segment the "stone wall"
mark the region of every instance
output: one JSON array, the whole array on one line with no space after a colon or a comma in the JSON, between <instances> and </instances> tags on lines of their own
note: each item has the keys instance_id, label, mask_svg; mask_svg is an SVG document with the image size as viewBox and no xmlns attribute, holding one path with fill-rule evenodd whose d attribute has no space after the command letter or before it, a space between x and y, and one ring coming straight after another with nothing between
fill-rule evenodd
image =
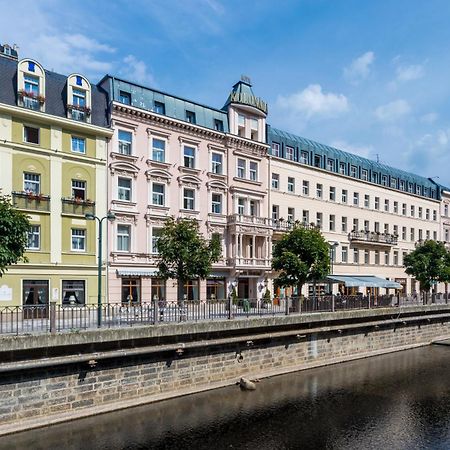
<instances>
[{"instance_id":1,"label":"stone wall","mask_svg":"<svg viewBox=\"0 0 450 450\"><path fill-rule=\"evenodd\" d=\"M426 345L439 338L450 337L450 325L446 314L440 318L375 325L371 322L364 328L325 329L316 333L302 330L301 334L277 335L273 333L263 338L250 341L233 342L217 345L206 342L203 346L167 351L131 356L124 355L111 358L64 364L42 369L21 369L0 373L0 434L44 425L162 399L235 383L242 376L257 378L399 350Z\"/></svg>"}]
</instances>

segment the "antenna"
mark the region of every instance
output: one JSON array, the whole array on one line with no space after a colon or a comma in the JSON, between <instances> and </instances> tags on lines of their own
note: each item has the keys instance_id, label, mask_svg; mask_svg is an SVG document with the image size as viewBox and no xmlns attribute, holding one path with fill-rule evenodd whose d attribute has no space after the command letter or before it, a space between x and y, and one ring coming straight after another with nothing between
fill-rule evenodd
<instances>
[{"instance_id":1,"label":"antenna","mask_svg":"<svg viewBox=\"0 0 450 450\"><path fill-rule=\"evenodd\" d=\"M241 81L245 82L246 83L251 84L251 81L249 76L242 74L241 75Z\"/></svg>"}]
</instances>

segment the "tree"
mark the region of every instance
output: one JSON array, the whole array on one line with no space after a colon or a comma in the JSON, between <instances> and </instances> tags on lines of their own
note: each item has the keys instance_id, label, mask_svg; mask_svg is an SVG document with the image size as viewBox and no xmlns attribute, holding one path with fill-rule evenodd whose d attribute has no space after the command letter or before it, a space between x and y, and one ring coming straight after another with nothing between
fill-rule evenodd
<instances>
[{"instance_id":1,"label":"tree","mask_svg":"<svg viewBox=\"0 0 450 450\"><path fill-rule=\"evenodd\" d=\"M446 282L450 281L450 254L445 247L444 243L431 240L428 240L417 246L415 250L404 257L404 262L405 272L410 275L420 282L421 291L428 292L433 285L438 282Z\"/></svg>"},{"instance_id":2,"label":"tree","mask_svg":"<svg viewBox=\"0 0 450 450\"><path fill-rule=\"evenodd\" d=\"M166 223L157 242L157 247L159 255L158 269L160 278L166 279L177 279L178 283L178 300L182 301L184 292L184 286L187 281L191 279L205 279L211 271L212 263L217 262L221 254L221 246L218 236L214 235L212 240L208 241L200 234L198 224L195 219L178 219L170 218Z\"/></svg>"},{"instance_id":3,"label":"tree","mask_svg":"<svg viewBox=\"0 0 450 450\"><path fill-rule=\"evenodd\" d=\"M318 228L301 225L296 225L291 231L283 236L275 245L273 252L272 268L280 273L274 282L281 287L297 286L300 296L303 285L308 282L314 282L324 278L329 274L330 268L330 252L329 245L324 238Z\"/></svg>"},{"instance_id":4,"label":"tree","mask_svg":"<svg viewBox=\"0 0 450 450\"><path fill-rule=\"evenodd\" d=\"M26 215L14 208L9 197L0 194L0 278L6 271L8 266L21 262L26 262L28 261L24 254L28 241L28 233L30 225L29 221Z\"/></svg>"}]
</instances>

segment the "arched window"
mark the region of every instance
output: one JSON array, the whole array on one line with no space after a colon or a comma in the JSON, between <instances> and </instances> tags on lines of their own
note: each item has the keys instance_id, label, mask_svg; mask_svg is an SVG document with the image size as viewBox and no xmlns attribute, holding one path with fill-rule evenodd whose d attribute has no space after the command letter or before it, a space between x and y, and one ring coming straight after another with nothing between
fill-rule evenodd
<instances>
[{"instance_id":1,"label":"arched window","mask_svg":"<svg viewBox=\"0 0 450 450\"><path fill-rule=\"evenodd\" d=\"M19 61L18 66L18 77L17 75L18 84L17 88L18 92L18 105L21 106L38 111L45 111L45 72L41 65L33 60L28 59Z\"/></svg>"},{"instance_id":2,"label":"arched window","mask_svg":"<svg viewBox=\"0 0 450 450\"><path fill-rule=\"evenodd\" d=\"M72 74L67 79L67 113L68 117L78 121L87 122L91 122L91 86L88 80L80 74Z\"/></svg>"}]
</instances>

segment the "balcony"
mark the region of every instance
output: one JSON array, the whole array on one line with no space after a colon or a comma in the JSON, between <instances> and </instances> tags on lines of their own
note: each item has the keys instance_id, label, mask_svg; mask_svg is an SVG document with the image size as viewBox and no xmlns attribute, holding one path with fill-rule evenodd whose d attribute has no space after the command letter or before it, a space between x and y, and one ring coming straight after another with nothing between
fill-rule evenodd
<instances>
[{"instance_id":1,"label":"balcony","mask_svg":"<svg viewBox=\"0 0 450 450\"><path fill-rule=\"evenodd\" d=\"M228 258L228 265L236 268L247 269L267 269L267 270L271 268L271 261L267 258L255 258L237 257L235 258Z\"/></svg>"},{"instance_id":2,"label":"balcony","mask_svg":"<svg viewBox=\"0 0 450 450\"><path fill-rule=\"evenodd\" d=\"M272 228L274 232L279 232L283 233L291 230L295 227L301 227L305 228L310 229L314 228L321 229L321 225L315 225L317 224L298 221L292 221L281 219L271 219Z\"/></svg>"},{"instance_id":3,"label":"balcony","mask_svg":"<svg viewBox=\"0 0 450 450\"><path fill-rule=\"evenodd\" d=\"M243 215L239 214L235 214L233 215L228 216L228 223L229 225L238 224L244 224L246 225L251 224L259 226L266 227L270 226L269 221L270 220L264 217L252 216Z\"/></svg>"},{"instance_id":4,"label":"balcony","mask_svg":"<svg viewBox=\"0 0 450 450\"><path fill-rule=\"evenodd\" d=\"M72 119L83 122L86 122L91 113L91 109L89 107L69 104L67 108L70 113Z\"/></svg>"},{"instance_id":5,"label":"balcony","mask_svg":"<svg viewBox=\"0 0 450 450\"><path fill-rule=\"evenodd\" d=\"M18 209L40 211L50 211L50 196L41 194L37 194L30 192L12 192L12 199L14 207Z\"/></svg>"},{"instance_id":6,"label":"balcony","mask_svg":"<svg viewBox=\"0 0 450 450\"><path fill-rule=\"evenodd\" d=\"M354 243L371 244L383 246L392 246L397 245L398 240L398 236L388 233L384 233L364 231L352 231L349 235L349 242Z\"/></svg>"},{"instance_id":7,"label":"balcony","mask_svg":"<svg viewBox=\"0 0 450 450\"><path fill-rule=\"evenodd\" d=\"M84 200L77 198L62 198L62 213L65 214L84 216L87 213L95 215L95 202L88 200Z\"/></svg>"},{"instance_id":8,"label":"balcony","mask_svg":"<svg viewBox=\"0 0 450 450\"><path fill-rule=\"evenodd\" d=\"M18 96L21 102L22 106L28 109L39 111L41 110L41 105L43 105L45 101L45 99L43 96L35 94L35 93L23 90L18 91Z\"/></svg>"}]
</instances>

